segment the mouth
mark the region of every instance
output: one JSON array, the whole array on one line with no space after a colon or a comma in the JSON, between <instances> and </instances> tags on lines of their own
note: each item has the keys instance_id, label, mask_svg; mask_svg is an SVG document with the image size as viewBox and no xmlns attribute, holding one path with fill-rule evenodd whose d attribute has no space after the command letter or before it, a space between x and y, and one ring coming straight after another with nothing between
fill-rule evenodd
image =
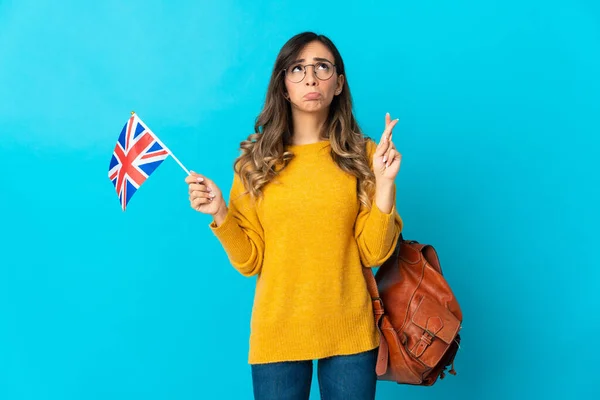
<instances>
[{"instance_id":1,"label":"mouth","mask_svg":"<svg viewBox=\"0 0 600 400\"><path fill-rule=\"evenodd\" d=\"M304 99L309 100L317 100L321 98L321 94L317 92L312 92L305 95L304 94Z\"/></svg>"}]
</instances>

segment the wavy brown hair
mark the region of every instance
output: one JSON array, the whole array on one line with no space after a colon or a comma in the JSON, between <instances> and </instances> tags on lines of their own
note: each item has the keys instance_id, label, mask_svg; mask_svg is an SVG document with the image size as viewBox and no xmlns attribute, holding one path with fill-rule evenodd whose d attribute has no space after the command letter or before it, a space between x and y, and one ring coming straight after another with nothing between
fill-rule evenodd
<instances>
[{"instance_id":1,"label":"wavy brown hair","mask_svg":"<svg viewBox=\"0 0 600 400\"><path fill-rule=\"evenodd\" d=\"M264 186L273 180L289 163L294 157L293 153L285 150L285 146L292 143L293 130L291 105L284 96L285 86L283 70L297 59L304 46L313 41L318 41L325 45L333 55L337 75L345 75L344 63L338 50L331 40L325 36L310 32L305 32L296 35L287 41L278 54L272 72L263 108L256 120L253 134L240 143L241 155L234 161L234 169L239 175L247 191L255 198L261 198ZM375 189L375 177L370 167L366 151L366 141L372 140L363 134L354 116L352 99L347 77L345 77L342 92L333 98L327 119L321 133L321 138L330 140L332 160L343 170L357 178L357 188L359 201L370 208L370 199Z\"/></svg>"}]
</instances>

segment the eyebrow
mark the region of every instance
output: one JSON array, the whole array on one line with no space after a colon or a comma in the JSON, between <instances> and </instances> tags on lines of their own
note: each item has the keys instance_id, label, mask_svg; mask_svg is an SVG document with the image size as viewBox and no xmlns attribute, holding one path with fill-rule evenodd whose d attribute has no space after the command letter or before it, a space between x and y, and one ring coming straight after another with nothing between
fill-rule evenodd
<instances>
[{"instance_id":1,"label":"eyebrow","mask_svg":"<svg viewBox=\"0 0 600 400\"><path fill-rule=\"evenodd\" d=\"M326 61L332 64L333 64L333 62L325 58L318 57L314 57L313 60L314 61ZM298 59L294 61L293 60L292 64L304 62L307 61L304 59Z\"/></svg>"}]
</instances>

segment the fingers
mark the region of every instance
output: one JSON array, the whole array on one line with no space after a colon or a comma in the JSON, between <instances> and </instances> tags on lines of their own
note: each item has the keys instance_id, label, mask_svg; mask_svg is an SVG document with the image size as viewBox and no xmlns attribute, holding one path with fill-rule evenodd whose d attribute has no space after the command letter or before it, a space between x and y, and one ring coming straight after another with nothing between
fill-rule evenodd
<instances>
[{"instance_id":1,"label":"fingers","mask_svg":"<svg viewBox=\"0 0 600 400\"><path fill-rule=\"evenodd\" d=\"M395 148L395 147L392 141L390 139L389 144L389 145L384 155L383 156L382 162L385 163L387 168L387 161L391 159L390 155L393 150L394 152Z\"/></svg>"},{"instance_id":2,"label":"fingers","mask_svg":"<svg viewBox=\"0 0 600 400\"><path fill-rule=\"evenodd\" d=\"M393 128L395 127L399 120L398 118L390 122L387 126L388 126L387 131L388 129L388 134L387 138L388 142L391 138Z\"/></svg>"},{"instance_id":3,"label":"fingers","mask_svg":"<svg viewBox=\"0 0 600 400\"><path fill-rule=\"evenodd\" d=\"M387 141L388 135L385 130L381 140L377 147L375 152L375 156L381 157L383 155L389 150L390 142L388 139Z\"/></svg>"},{"instance_id":4,"label":"fingers","mask_svg":"<svg viewBox=\"0 0 600 400\"><path fill-rule=\"evenodd\" d=\"M189 200L192 202L199 199L204 199L208 202L212 201L216 195L214 193L198 192L192 192L189 197Z\"/></svg>"},{"instance_id":5,"label":"fingers","mask_svg":"<svg viewBox=\"0 0 600 400\"><path fill-rule=\"evenodd\" d=\"M388 162L387 163L386 167L389 166L394 158L395 153L396 154L400 154L396 148L395 145L391 139L389 142L389 146L384 155L383 156L382 162L384 163Z\"/></svg>"},{"instance_id":6,"label":"fingers","mask_svg":"<svg viewBox=\"0 0 600 400\"><path fill-rule=\"evenodd\" d=\"M396 147L392 147L388 153L384 158L383 162L385 163L385 168L387 168L391 166L397 159L400 163L402 155L394 148Z\"/></svg>"},{"instance_id":7,"label":"fingers","mask_svg":"<svg viewBox=\"0 0 600 400\"><path fill-rule=\"evenodd\" d=\"M190 196L190 201L196 198L205 198L211 200L216 197L216 193L206 184L190 183L188 189Z\"/></svg>"},{"instance_id":8,"label":"fingers","mask_svg":"<svg viewBox=\"0 0 600 400\"><path fill-rule=\"evenodd\" d=\"M391 158L390 156L393 151L394 151L394 147L393 142L389 141L389 146L383 157L383 158L382 162L386 164L386 168L388 167L387 163Z\"/></svg>"},{"instance_id":9,"label":"fingers","mask_svg":"<svg viewBox=\"0 0 600 400\"><path fill-rule=\"evenodd\" d=\"M386 113L385 119L386 123L385 124L385 128L382 134L382 136L380 142L384 141L389 140L390 137L393 129L399 120L400 119L397 119L391 120L390 114Z\"/></svg>"},{"instance_id":10,"label":"fingers","mask_svg":"<svg viewBox=\"0 0 600 400\"><path fill-rule=\"evenodd\" d=\"M206 182L206 183L211 182L210 179L206 178L205 176L200 174L193 171L190 171L190 175L186 176L185 181L185 182L189 184L189 183Z\"/></svg>"},{"instance_id":11,"label":"fingers","mask_svg":"<svg viewBox=\"0 0 600 400\"><path fill-rule=\"evenodd\" d=\"M192 208L197 210L200 206L212 202L212 199L202 198L197 198L191 201L191 206Z\"/></svg>"},{"instance_id":12,"label":"fingers","mask_svg":"<svg viewBox=\"0 0 600 400\"><path fill-rule=\"evenodd\" d=\"M191 173L190 175L186 176L185 181L185 182L189 184L191 183L204 182L205 180L205 178L204 177L197 174Z\"/></svg>"},{"instance_id":13,"label":"fingers","mask_svg":"<svg viewBox=\"0 0 600 400\"><path fill-rule=\"evenodd\" d=\"M216 195L216 194L212 192L198 191L191 191L189 196L190 200L192 200L196 198L206 198L211 199L217 196Z\"/></svg>"},{"instance_id":14,"label":"fingers","mask_svg":"<svg viewBox=\"0 0 600 400\"><path fill-rule=\"evenodd\" d=\"M190 171L190 175L185 178L185 182L188 184L189 200L192 208L199 211L201 206L212 202L217 195L216 190L211 189L212 181L204 176L193 171Z\"/></svg>"},{"instance_id":15,"label":"fingers","mask_svg":"<svg viewBox=\"0 0 600 400\"><path fill-rule=\"evenodd\" d=\"M386 166L386 169L393 161L396 153L397 153L393 148L391 149L390 149L388 153L384 158L384 162Z\"/></svg>"},{"instance_id":16,"label":"fingers","mask_svg":"<svg viewBox=\"0 0 600 400\"><path fill-rule=\"evenodd\" d=\"M202 205L212 203L217 194L212 192L200 191L191 191L189 198L190 202L190 206L195 210L200 211Z\"/></svg>"},{"instance_id":17,"label":"fingers","mask_svg":"<svg viewBox=\"0 0 600 400\"><path fill-rule=\"evenodd\" d=\"M211 192L212 190L211 188L204 184L189 184L188 187L188 192L190 193L193 191L204 191Z\"/></svg>"},{"instance_id":18,"label":"fingers","mask_svg":"<svg viewBox=\"0 0 600 400\"><path fill-rule=\"evenodd\" d=\"M185 178L185 182L189 185L189 192L196 190L201 191L213 191L211 186L215 186L213 182L209 179L204 176L193 171L190 171L190 175Z\"/></svg>"},{"instance_id":19,"label":"fingers","mask_svg":"<svg viewBox=\"0 0 600 400\"><path fill-rule=\"evenodd\" d=\"M377 156L381 156L385 154L389 151L389 145L391 141L392 132L397 123L398 123L399 119L390 120L390 116L387 112L385 118L386 122L386 126L382 134L376 153Z\"/></svg>"}]
</instances>

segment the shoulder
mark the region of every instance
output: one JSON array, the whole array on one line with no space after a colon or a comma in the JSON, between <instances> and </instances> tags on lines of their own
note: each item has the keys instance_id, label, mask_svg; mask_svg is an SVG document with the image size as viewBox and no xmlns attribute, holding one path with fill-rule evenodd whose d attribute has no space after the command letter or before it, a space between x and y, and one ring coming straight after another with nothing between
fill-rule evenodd
<instances>
[{"instance_id":1,"label":"shoulder","mask_svg":"<svg viewBox=\"0 0 600 400\"><path fill-rule=\"evenodd\" d=\"M365 137L365 141L366 155L369 162L371 164L378 145L373 139L369 137Z\"/></svg>"}]
</instances>

